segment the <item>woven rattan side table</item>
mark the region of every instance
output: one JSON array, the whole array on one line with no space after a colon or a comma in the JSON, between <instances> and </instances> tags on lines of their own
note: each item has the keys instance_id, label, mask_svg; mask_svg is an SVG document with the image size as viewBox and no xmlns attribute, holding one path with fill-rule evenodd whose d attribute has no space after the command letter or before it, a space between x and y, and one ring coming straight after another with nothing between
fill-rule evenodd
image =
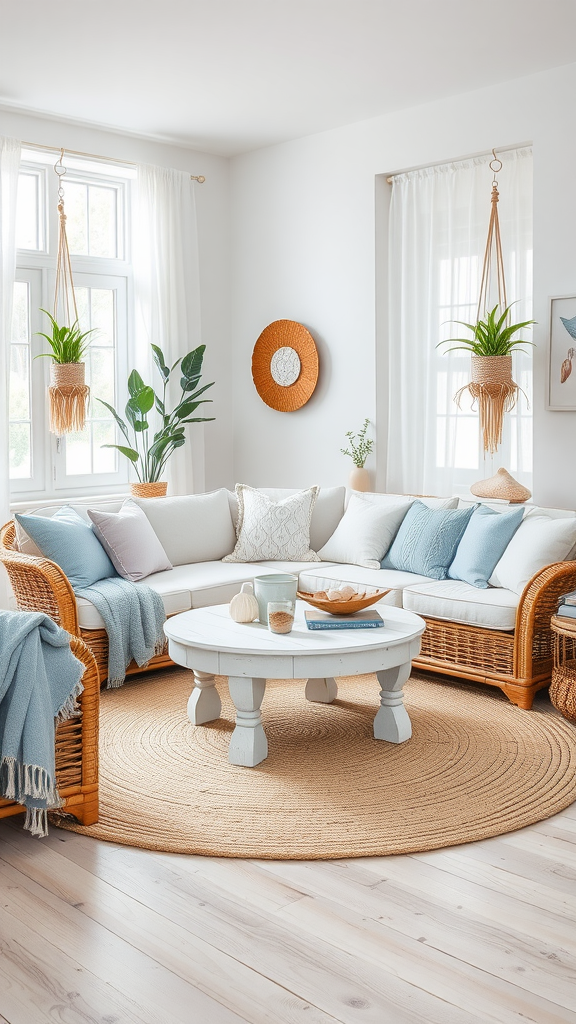
<instances>
[{"instance_id":1,"label":"woven rattan side table","mask_svg":"<svg viewBox=\"0 0 576 1024\"><path fill-rule=\"evenodd\" d=\"M551 622L554 645L554 664L550 689L550 698L555 707L568 719L576 722L576 619L570 619L566 617L553 616Z\"/></svg>"}]
</instances>

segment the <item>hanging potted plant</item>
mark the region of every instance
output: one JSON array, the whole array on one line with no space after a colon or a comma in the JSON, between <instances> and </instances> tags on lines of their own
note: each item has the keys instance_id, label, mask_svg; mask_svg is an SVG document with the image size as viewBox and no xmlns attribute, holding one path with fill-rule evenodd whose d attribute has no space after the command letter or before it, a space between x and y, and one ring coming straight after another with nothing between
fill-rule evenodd
<instances>
[{"instance_id":1,"label":"hanging potted plant","mask_svg":"<svg viewBox=\"0 0 576 1024\"><path fill-rule=\"evenodd\" d=\"M196 417L192 415L200 405L212 400L199 398L214 382L199 387L203 359L206 345L202 345L180 358L169 368L159 346L152 345L154 360L163 384L161 398L150 385L146 385L137 371L133 370L128 379L129 398L125 408L126 423L111 405L101 399L97 399L112 413L127 444L106 444L101 447L114 448L131 461L139 481L131 484L132 494L142 497L155 497L166 495L167 482L160 479L164 467L174 451L186 443L185 424L211 421L215 417ZM173 410L167 411L167 392L171 374L180 365L180 380L181 394ZM150 441L149 414L154 408L159 417L159 429L154 432Z\"/></svg>"},{"instance_id":2,"label":"hanging potted plant","mask_svg":"<svg viewBox=\"0 0 576 1024\"><path fill-rule=\"evenodd\" d=\"M40 353L36 358L51 357L49 395L50 431L61 437L67 432L82 430L85 424L86 410L89 389L85 382L85 365L83 358L90 343L90 336L95 329L81 332L77 319L71 326L60 326L52 314L45 310L41 310L50 318L52 329L51 335L41 332L37 332L48 341L51 351L46 353Z\"/></svg>"},{"instance_id":3,"label":"hanging potted plant","mask_svg":"<svg viewBox=\"0 0 576 1024\"><path fill-rule=\"evenodd\" d=\"M471 353L471 381L457 392L455 399L458 403L464 391L468 390L473 400L478 402L484 450L494 453L501 442L504 415L514 407L519 389L512 376L512 352L518 347L533 343L514 336L521 330L530 326L536 322L531 320L514 324L509 323L511 304L498 316L499 306L497 305L474 324L469 324L462 321L452 321L468 328L472 334L472 338L454 338L438 343L442 345L453 343L446 351L464 350Z\"/></svg>"},{"instance_id":4,"label":"hanging potted plant","mask_svg":"<svg viewBox=\"0 0 576 1024\"><path fill-rule=\"evenodd\" d=\"M349 448L341 449L341 453L352 458L355 467L351 472L349 478L349 485L351 489L365 492L369 491L371 486L370 475L365 466L366 459L373 449L373 440L366 437L369 421L367 417L357 436L351 431L346 432Z\"/></svg>"}]
</instances>

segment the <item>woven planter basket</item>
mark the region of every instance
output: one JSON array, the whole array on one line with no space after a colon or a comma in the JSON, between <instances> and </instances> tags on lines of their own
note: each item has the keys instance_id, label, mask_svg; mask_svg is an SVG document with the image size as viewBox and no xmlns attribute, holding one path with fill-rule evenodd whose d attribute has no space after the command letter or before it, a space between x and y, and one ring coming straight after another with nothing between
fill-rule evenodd
<instances>
[{"instance_id":1,"label":"woven planter basket","mask_svg":"<svg viewBox=\"0 0 576 1024\"><path fill-rule=\"evenodd\" d=\"M471 397L478 405L484 451L495 453L501 443L504 417L505 413L511 410L515 404L518 387L512 378L512 356L477 356L471 355L471 381L455 395L458 404L463 390L469 390Z\"/></svg>"},{"instance_id":2,"label":"woven planter basket","mask_svg":"<svg viewBox=\"0 0 576 1024\"><path fill-rule=\"evenodd\" d=\"M549 692L551 702L564 717L572 721L576 721L576 660L568 660L565 664L555 667L552 673L552 680Z\"/></svg>"},{"instance_id":3,"label":"woven planter basket","mask_svg":"<svg viewBox=\"0 0 576 1024\"><path fill-rule=\"evenodd\" d=\"M84 428L86 416L86 407L89 394L89 389L85 382L85 366L84 362L74 363L61 363L51 362L50 367L49 406L50 410L50 431L58 436L75 431L79 431Z\"/></svg>"},{"instance_id":4,"label":"woven planter basket","mask_svg":"<svg viewBox=\"0 0 576 1024\"><path fill-rule=\"evenodd\" d=\"M152 498L166 496L167 490L167 481L156 481L158 482L146 483L130 483L132 496L144 498Z\"/></svg>"}]
</instances>

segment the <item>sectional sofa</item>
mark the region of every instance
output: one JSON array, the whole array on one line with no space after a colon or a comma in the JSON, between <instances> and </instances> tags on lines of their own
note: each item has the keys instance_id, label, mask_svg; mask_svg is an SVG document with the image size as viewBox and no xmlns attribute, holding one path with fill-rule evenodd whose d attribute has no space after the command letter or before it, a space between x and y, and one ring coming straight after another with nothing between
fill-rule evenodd
<instances>
[{"instance_id":1,"label":"sectional sofa","mask_svg":"<svg viewBox=\"0 0 576 1024\"><path fill-rule=\"evenodd\" d=\"M427 627L415 667L497 686L520 708L530 709L536 691L550 682L552 663L550 621L560 595L576 586L576 512L526 506L525 516L532 519L531 538L555 530L546 524L563 519L563 537L573 536L573 543L550 548L557 554L546 561L546 543L533 563L529 579L515 590L500 584L481 589L460 580L431 578L420 574L337 561L260 561L251 563L222 561L235 547L238 509L234 493L222 489L205 494L138 500L174 568L149 575L144 581L160 594L168 616L197 607L228 602L244 582L264 573L291 572L299 575L300 589L310 591L325 589L337 580L366 590L389 589L382 603L410 609L425 618ZM56 564L41 556L25 535L18 538L13 520L1 530L0 557L8 572L19 608L46 611L73 635L81 637L93 652L103 676L107 662L107 638L97 609L86 600L76 598L64 573ZM325 546L343 519L350 495L344 487L320 488L310 522L310 547L315 553ZM466 507L459 499L423 498L429 506L443 508ZM372 502L413 501L413 496L362 495ZM261 489L272 501L280 501L295 492L291 489ZM89 507L111 512L118 512L123 502L93 501ZM53 515L59 506L53 504L34 509L34 515ZM152 660L149 669L171 664L166 653ZM86 519L86 502L72 505ZM141 671L134 664L128 672Z\"/></svg>"}]
</instances>

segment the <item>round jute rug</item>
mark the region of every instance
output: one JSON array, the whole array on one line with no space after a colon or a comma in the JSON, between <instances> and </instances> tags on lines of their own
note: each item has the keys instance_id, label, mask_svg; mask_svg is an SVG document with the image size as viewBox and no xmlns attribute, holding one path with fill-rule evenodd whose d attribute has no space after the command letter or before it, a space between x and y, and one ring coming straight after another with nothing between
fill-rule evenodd
<instances>
[{"instance_id":1,"label":"round jute rug","mask_svg":"<svg viewBox=\"0 0 576 1024\"><path fill-rule=\"evenodd\" d=\"M547 710L521 711L497 691L415 677L406 686L406 703L413 725L413 738L400 746L374 740L371 729L378 703L378 685L374 675L338 679L339 697L331 706L307 702L302 681L268 681L262 712L270 756L256 768L234 767L227 762L227 748L235 716L224 678L217 681L223 707L221 720L194 728L185 714L192 673L174 668L145 676L102 694L100 761L100 822L92 827L64 826L100 839L163 851L208 855L281 859L321 859L406 853L459 844L511 831L557 813L576 799L576 727Z\"/></svg>"}]
</instances>

